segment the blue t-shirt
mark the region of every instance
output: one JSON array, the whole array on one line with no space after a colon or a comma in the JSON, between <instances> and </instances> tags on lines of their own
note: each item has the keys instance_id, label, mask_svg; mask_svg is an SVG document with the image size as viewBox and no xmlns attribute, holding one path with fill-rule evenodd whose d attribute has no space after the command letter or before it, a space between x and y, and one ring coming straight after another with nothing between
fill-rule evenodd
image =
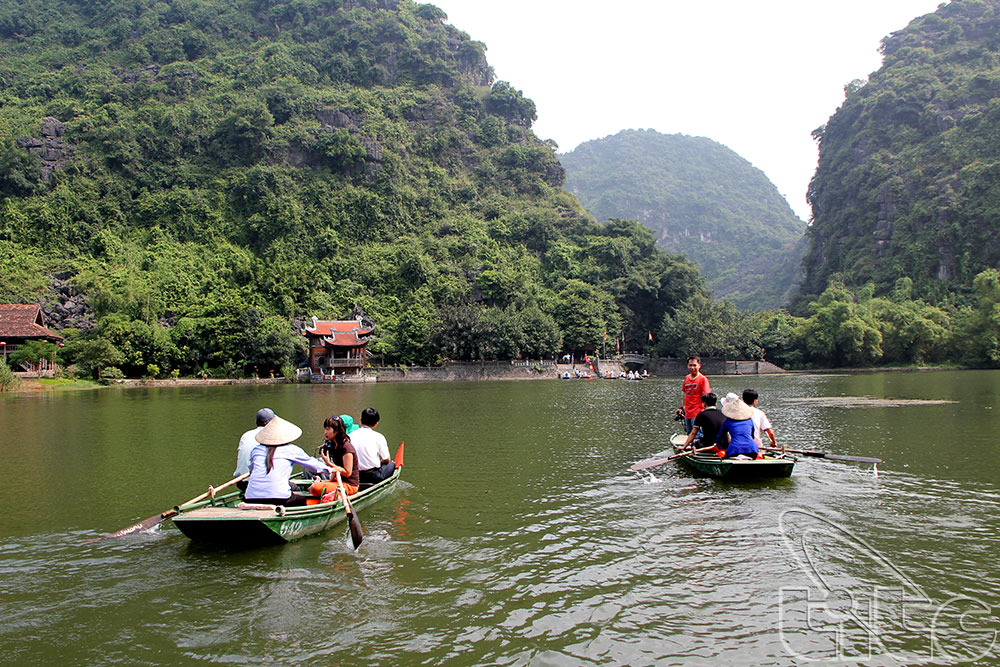
<instances>
[{"instance_id":1,"label":"blue t-shirt","mask_svg":"<svg viewBox=\"0 0 1000 667\"><path fill-rule=\"evenodd\" d=\"M724 434L729 433L731 439L726 450L726 456L730 457L742 454L756 458L759 450L756 442L753 438L754 425L752 419L736 421L727 418L720 429L718 439L720 449L725 445Z\"/></svg>"}]
</instances>

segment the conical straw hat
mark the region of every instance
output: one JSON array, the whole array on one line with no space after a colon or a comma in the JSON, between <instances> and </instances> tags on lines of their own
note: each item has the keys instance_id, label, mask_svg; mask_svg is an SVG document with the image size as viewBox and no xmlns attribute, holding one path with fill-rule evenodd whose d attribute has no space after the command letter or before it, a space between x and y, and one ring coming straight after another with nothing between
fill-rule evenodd
<instances>
[{"instance_id":1,"label":"conical straw hat","mask_svg":"<svg viewBox=\"0 0 1000 667\"><path fill-rule=\"evenodd\" d=\"M750 419L753 415L753 409L739 398L728 402L723 406L722 411L723 415L734 421L740 421Z\"/></svg>"},{"instance_id":2,"label":"conical straw hat","mask_svg":"<svg viewBox=\"0 0 1000 667\"><path fill-rule=\"evenodd\" d=\"M255 437L256 441L265 445L281 445L290 443L299 438L302 434L302 430L296 425L277 416L267 423Z\"/></svg>"}]
</instances>

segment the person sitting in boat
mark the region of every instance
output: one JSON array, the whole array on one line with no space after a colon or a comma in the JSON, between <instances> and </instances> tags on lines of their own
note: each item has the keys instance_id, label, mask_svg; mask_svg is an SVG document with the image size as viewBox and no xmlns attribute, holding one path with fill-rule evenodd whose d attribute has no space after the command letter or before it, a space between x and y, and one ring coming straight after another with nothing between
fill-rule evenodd
<instances>
[{"instance_id":1,"label":"person sitting in boat","mask_svg":"<svg viewBox=\"0 0 1000 667\"><path fill-rule=\"evenodd\" d=\"M759 447L763 447L762 434L766 433L769 437L771 449L776 449L776 439L772 425L764 411L757 407L759 398L758 392L749 388L743 391L742 396L743 401L753 409L753 420L755 428L754 437L757 442ZM784 451L784 444L781 450Z\"/></svg>"},{"instance_id":2,"label":"person sitting in boat","mask_svg":"<svg viewBox=\"0 0 1000 667\"><path fill-rule=\"evenodd\" d=\"M356 451L359 471L359 483L366 484L375 484L391 476L395 470L395 465L391 459L385 436L375 430L380 420L380 414L375 408L369 407L363 410L360 417L361 427L350 437Z\"/></svg>"},{"instance_id":3,"label":"person sitting in boat","mask_svg":"<svg viewBox=\"0 0 1000 667\"><path fill-rule=\"evenodd\" d=\"M703 409L696 417L694 423L695 428L690 431L684 444L684 448L693 447L697 449L708 447L716 447L706 453L711 454L720 451L716 443L719 432L726 418L717 408L717 396L710 392L702 395L701 400ZM699 433L700 428L700 437L696 437Z\"/></svg>"},{"instance_id":4,"label":"person sitting in boat","mask_svg":"<svg viewBox=\"0 0 1000 667\"><path fill-rule=\"evenodd\" d=\"M241 437L238 444L238 448L237 465L233 475L235 477L241 476L249 472L249 468L250 456L253 449L258 444L255 437L270 420L274 418L275 414L270 408L261 408L256 415L256 427L245 432ZM237 487L242 491L246 491L247 481L244 480L237 483Z\"/></svg>"},{"instance_id":5,"label":"person sitting in boat","mask_svg":"<svg viewBox=\"0 0 1000 667\"><path fill-rule=\"evenodd\" d=\"M331 473L330 468L322 461L310 456L293 442L301 436L302 431L298 426L275 415L255 436L258 445L252 449L249 466L250 475L244 499L252 503L292 506L306 505L307 497L293 492L289 482L295 463L313 473Z\"/></svg>"},{"instance_id":6,"label":"person sitting in boat","mask_svg":"<svg viewBox=\"0 0 1000 667\"><path fill-rule=\"evenodd\" d=\"M721 427L717 439L718 448L725 449L725 458L743 457L753 459L758 458L759 450L757 443L753 437L754 429L752 408L738 398L724 403L721 412L726 418Z\"/></svg>"},{"instance_id":7,"label":"person sitting in boat","mask_svg":"<svg viewBox=\"0 0 1000 667\"><path fill-rule=\"evenodd\" d=\"M331 474L340 473L341 480L348 496L357 493L359 486L359 469L357 463L357 452L347 432L347 426L344 417L350 417L346 415L336 416L327 417L323 423L325 440L320 449L320 456L331 470ZM335 498L339 491L339 486L335 480L314 482L309 488L310 494L323 498L332 492ZM350 426L354 426L352 418Z\"/></svg>"}]
</instances>

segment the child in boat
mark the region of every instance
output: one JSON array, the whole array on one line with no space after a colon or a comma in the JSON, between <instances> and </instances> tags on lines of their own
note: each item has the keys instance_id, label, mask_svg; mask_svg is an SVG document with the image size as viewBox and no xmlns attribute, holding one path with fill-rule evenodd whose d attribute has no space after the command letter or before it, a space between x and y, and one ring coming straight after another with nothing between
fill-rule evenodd
<instances>
[{"instance_id":1,"label":"child in boat","mask_svg":"<svg viewBox=\"0 0 1000 667\"><path fill-rule=\"evenodd\" d=\"M301 436L302 430L295 425L275 415L254 437L259 444L251 451L249 466L250 475L245 494L247 502L289 506L305 505L307 497L292 492L289 482L293 467L296 463L312 473L328 473L329 469L324 462L311 457L297 445L290 444Z\"/></svg>"},{"instance_id":2,"label":"child in boat","mask_svg":"<svg viewBox=\"0 0 1000 667\"><path fill-rule=\"evenodd\" d=\"M752 408L741 400L737 399L726 402L722 409L722 413L726 418L720 429L718 437L718 445L726 449L725 458L735 458L741 456L752 459L758 458L759 452L758 443L753 439L754 429Z\"/></svg>"},{"instance_id":3,"label":"child in boat","mask_svg":"<svg viewBox=\"0 0 1000 667\"><path fill-rule=\"evenodd\" d=\"M750 406L753 410L753 420L755 428L754 434L754 438L757 442L759 447L763 447L762 434L766 433L770 439L770 448L776 448L776 442L773 427L763 410L759 409L757 406L759 398L756 391L748 388L743 391L742 396L743 402ZM781 450L784 451L784 444Z\"/></svg>"},{"instance_id":4,"label":"child in boat","mask_svg":"<svg viewBox=\"0 0 1000 667\"><path fill-rule=\"evenodd\" d=\"M320 449L320 456L331 470L331 474L340 473L342 483L347 495L354 495L359 489L359 469L357 463L357 453L347 433L347 425L342 416L330 416L324 422L324 430L325 440ZM308 488L311 494L324 499L327 494L332 494L331 501L339 491L339 486L335 479L330 481L316 481ZM353 418L350 423L353 427Z\"/></svg>"}]
</instances>

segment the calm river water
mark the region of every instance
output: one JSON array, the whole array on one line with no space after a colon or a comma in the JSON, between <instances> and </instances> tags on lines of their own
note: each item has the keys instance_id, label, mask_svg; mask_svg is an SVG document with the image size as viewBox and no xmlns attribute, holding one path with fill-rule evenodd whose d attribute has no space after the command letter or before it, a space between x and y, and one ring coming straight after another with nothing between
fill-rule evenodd
<instances>
[{"instance_id":1,"label":"calm river water","mask_svg":"<svg viewBox=\"0 0 1000 667\"><path fill-rule=\"evenodd\" d=\"M842 664L996 664L1000 565L1000 372L968 372L710 378L718 394L754 386L781 439L793 447L883 458L876 477L871 465L802 457L790 479L737 485L696 477L672 463L639 476L628 465L666 452L681 378L630 381L572 381L126 389L0 396L0 664L134 663L551 665L800 664L808 660ZM321 437L321 420L331 413L357 413L370 404L380 409L392 450L406 439L404 480L391 496L360 512L367 539L354 552L345 526L281 547L235 552L196 547L168 523L154 532L86 545L82 541L156 514L231 478L237 439L266 405L305 429L300 444L311 451ZM954 401L889 407L844 407L797 398L866 397Z\"/></svg>"}]
</instances>

